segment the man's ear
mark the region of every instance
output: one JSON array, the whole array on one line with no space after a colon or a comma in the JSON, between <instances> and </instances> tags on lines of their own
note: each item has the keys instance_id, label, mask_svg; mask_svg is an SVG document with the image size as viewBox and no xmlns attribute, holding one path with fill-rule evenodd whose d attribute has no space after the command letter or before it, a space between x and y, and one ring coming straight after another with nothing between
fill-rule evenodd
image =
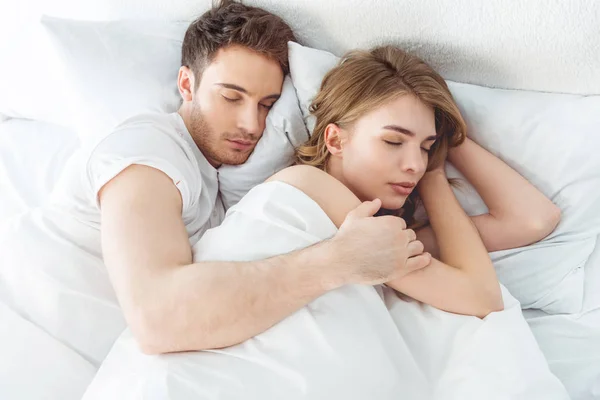
<instances>
[{"instance_id":1,"label":"man's ear","mask_svg":"<svg viewBox=\"0 0 600 400\"><path fill-rule=\"evenodd\" d=\"M345 139L345 132L336 124L331 123L325 128L324 135L325 143L328 149L332 156L337 156L338 157L342 156L343 148L343 142Z\"/></svg>"},{"instance_id":2,"label":"man's ear","mask_svg":"<svg viewBox=\"0 0 600 400\"><path fill-rule=\"evenodd\" d=\"M181 96L184 101L192 101L194 93L195 82L194 79L194 75L190 68L183 66L179 68L178 80L177 82L179 91Z\"/></svg>"}]
</instances>

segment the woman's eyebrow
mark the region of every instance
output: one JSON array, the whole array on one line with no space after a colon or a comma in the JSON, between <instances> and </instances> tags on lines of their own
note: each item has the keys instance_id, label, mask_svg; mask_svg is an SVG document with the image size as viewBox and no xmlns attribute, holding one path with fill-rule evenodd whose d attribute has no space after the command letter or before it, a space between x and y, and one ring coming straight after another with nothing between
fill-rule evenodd
<instances>
[{"instance_id":1,"label":"woman's eyebrow","mask_svg":"<svg viewBox=\"0 0 600 400\"><path fill-rule=\"evenodd\" d=\"M397 125L387 125L383 127L383 129L395 131L412 137L416 136L416 134L408 129L402 127ZM425 139L425 141L435 141L437 138L437 136L430 136Z\"/></svg>"}]
</instances>

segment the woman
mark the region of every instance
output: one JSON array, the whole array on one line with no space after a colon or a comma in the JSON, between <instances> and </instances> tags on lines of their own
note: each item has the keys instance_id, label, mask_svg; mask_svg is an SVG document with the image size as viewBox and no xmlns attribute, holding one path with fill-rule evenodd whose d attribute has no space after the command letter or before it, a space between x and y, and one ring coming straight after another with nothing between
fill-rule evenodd
<instances>
[{"instance_id":1,"label":"woman","mask_svg":"<svg viewBox=\"0 0 600 400\"><path fill-rule=\"evenodd\" d=\"M414 230L425 251L433 255L429 265L400 279L389 281L387 285L420 301L450 312L482 317L503 308L501 292L488 252L523 246L539 241L553 231L560 219L560 209L510 167L466 137L466 125L442 77L421 60L389 45L368 51L352 51L324 78L320 91L310 107L317 121L311 139L297 151L297 165L280 172L269 179L283 181L303 191L319 204L338 228L349 212L362 202L375 201L388 213L403 217ZM469 218L460 206L445 175L444 164L446 158L472 183L487 205L489 213ZM421 228L414 218L415 207L421 200L429 217L429 225Z\"/></svg>"}]
</instances>

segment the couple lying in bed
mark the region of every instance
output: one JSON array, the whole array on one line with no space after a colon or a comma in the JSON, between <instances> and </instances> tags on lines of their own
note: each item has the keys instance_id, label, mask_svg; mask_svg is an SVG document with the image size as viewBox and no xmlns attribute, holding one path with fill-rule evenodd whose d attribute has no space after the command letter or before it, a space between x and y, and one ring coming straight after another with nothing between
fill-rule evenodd
<instances>
[{"instance_id":1,"label":"couple lying in bed","mask_svg":"<svg viewBox=\"0 0 600 400\"><path fill-rule=\"evenodd\" d=\"M277 173L261 186L270 186L271 191L298 191L315 202L338 229L329 239L293 252L259 260L194 262L189 239L203 228L193 219L202 214L206 225L216 200L209 183L195 192L184 171L176 171L168 162L161 169L149 162L133 162L99 190L102 219L103 257L129 326L144 352L154 353L221 348L236 344L258 335L327 292L348 284L385 285L424 303L452 313L482 317L503 309L502 292L487 252L528 245L546 237L559 222L560 212L555 205L511 168L468 138L466 125L443 78L420 59L392 46L347 53L338 65L326 75L310 109L317 121L309 141L297 149L296 164ZM193 164L208 182L206 170L245 163L263 132L268 111L279 96L287 67L287 41L295 38L283 21L261 10L234 3L212 9L190 26L183 44L183 64L177 81L183 100L178 117L197 148L189 152L205 160ZM460 207L443 169L447 159L474 185L490 212L469 218ZM264 212L259 190L252 190L242 202L257 213ZM414 217L420 203L427 213L427 224ZM228 223L229 213L221 227L234 235L236 227ZM248 34L250 28L264 31L260 36ZM209 204L207 212L191 209Z\"/></svg>"}]
</instances>

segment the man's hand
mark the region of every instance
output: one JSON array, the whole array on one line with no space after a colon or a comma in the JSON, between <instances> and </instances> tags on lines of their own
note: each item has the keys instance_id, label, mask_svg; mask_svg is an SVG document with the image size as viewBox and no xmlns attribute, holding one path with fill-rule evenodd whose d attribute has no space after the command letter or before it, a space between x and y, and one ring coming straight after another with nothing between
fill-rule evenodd
<instances>
[{"instance_id":1,"label":"man's hand","mask_svg":"<svg viewBox=\"0 0 600 400\"><path fill-rule=\"evenodd\" d=\"M336 281L343 281L344 283L377 284L400 278L416 270L426 267L431 262L431 255L423 252L423 244L416 239L415 231L406 228L406 224L403 219L391 216L373 217L381 206L381 201L377 199L373 201L363 203L349 213L340 228L338 233L331 241L339 255L340 262L336 266L334 273L337 277Z\"/></svg>"}]
</instances>

